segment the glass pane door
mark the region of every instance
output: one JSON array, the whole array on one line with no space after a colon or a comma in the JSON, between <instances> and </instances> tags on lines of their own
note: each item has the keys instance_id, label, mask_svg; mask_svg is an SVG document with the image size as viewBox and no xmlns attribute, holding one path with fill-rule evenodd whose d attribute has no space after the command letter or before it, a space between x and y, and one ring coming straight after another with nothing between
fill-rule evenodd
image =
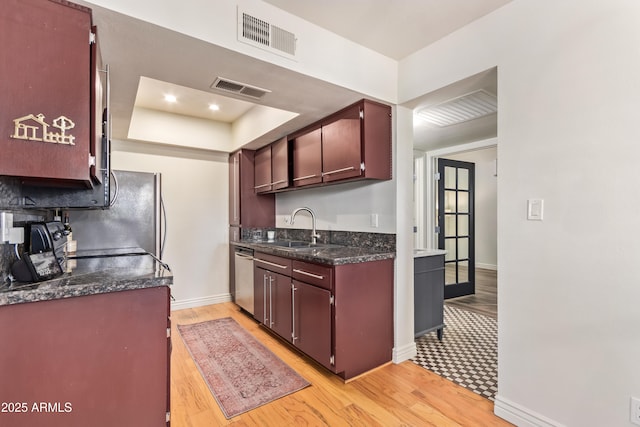
<instances>
[{"instance_id":1,"label":"glass pane door","mask_svg":"<svg viewBox=\"0 0 640 427\"><path fill-rule=\"evenodd\" d=\"M438 159L438 170L439 174L438 187L438 201L437 208L439 248L446 250L445 261L445 298L451 298L475 293L474 272L475 263L474 258L474 164L470 163L445 159Z\"/></svg>"}]
</instances>

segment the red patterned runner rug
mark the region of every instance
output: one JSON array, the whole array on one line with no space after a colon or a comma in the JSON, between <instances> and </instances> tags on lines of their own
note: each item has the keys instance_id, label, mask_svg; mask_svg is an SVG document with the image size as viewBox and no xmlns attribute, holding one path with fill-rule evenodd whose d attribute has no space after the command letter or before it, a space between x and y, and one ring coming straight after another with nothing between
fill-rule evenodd
<instances>
[{"instance_id":1,"label":"red patterned runner rug","mask_svg":"<svg viewBox=\"0 0 640 427\"><path fill-rule=\"evenodd\" d=\"M245 412L307 387L309 383L245 330L232 318L228 317L194 324L178 325L177 327L192 357L227 419L231 418Z\"/></svg>"}]
</instances>

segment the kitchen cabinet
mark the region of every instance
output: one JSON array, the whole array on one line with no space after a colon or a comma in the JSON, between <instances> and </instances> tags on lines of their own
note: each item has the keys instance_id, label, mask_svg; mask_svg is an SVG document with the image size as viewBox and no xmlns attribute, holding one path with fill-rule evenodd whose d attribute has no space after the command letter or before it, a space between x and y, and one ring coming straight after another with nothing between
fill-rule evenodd
<instances>
[{"instance_id":1,"label":"kitchen cabinet","mask_svg":"<svg viewBox=\"0 0 640 427\"><path fill-rule=\"evenodd\" d=\"M286 136L275 142L256 151L255 158L255 182L254 189L256 193L266 193L283 189L289 187L289 179L288 144Z\"/></svg>"},{"instance_id":2,"label":"kitchen cabinet","mask_svg":"<svg viewBox=\"0 0 640 427\"><path fill-rule=\"evenodd\" d=\"M292 264L293 292L293 304L294 308L293 323L293 343L301 350L327 368L332 370L333 358L332 340L333 278L334 274L333 267L311 263L304 261L294 260Z\"/></svg>"},{"instance_id":3,"label":"kitchen cabinet","mask_svg":"<svg viewBox=\"0 0 640 427\"><path fill-rule=\"evenodd\" d=\"M255 272L254 280L255 318L274 331L287 342L345 380L352 378L390 361L393 344L393 260L389 259L341 265L327 265L254 252ZM272 327L270 318L275 316L277 325L279 315L285 322L280 321L279 330ZM269 284L278 282L278 291L269 291ZM285 284L289 285L289 297L285 296ZM277 306L268 304L278 298Z\"/></svg>"},{"instance_id":4,"label":"kitchen cabinet","mask_svg":"<svg viewBox=\"0 0 640 427\"><path fill-rule=\"evenodd\" d=\"M418 337L430 332L436 330L438 339L442 340L444 324L444 287L445 280L444 259L444 255L434 255L430 256L414 257L414 336Z\"/></svg>"},{"instance_id":5,"label":"kitchen cabinet","mask_svg":"<svg viewBox=\"0 0 640 427\"><path fill-rule=\"evenodd\" d=\"M362 109L361 105L359 104L342 111L336 119L322 126L322 147L323 181L328 182L356 177L359 177L364 167L364 163L362 154L361 121L360 116Z\"/></svg>"},{"instance_id":6,"label":"kitchen cabinet","mask_svg":"<svg viewBox=\"0 0 640 427\"><path fill-rule=\"evenodd\" d=\"M251 150L243 150L232 153L229 158L229 221L230 225L244 228L259 227L271 227L275 226L275 195L271 194L261 195L254 192L254 164L255 152Z\"/></svg>"},{"instance_id":7,"label":"kitchen cabinet","mask_svg":"<svg viewBox=\"0 0 640 427\"><path fill-rule=\"evenodd\" d=\"M391 110L389 106L365 99L358 102L330 116L322 122L323 172L323 182L330 182L355 178L384 180L391 179Z\"/></svg>"},{"instance_id":8,"label":"kitchen cabinet","mask_svg":"<svg viewBox=\"0 0 640 427\"><path fill-rule=\"evenodd\" d=\"M293 182L294 187L325 184L356 179L377 179L384 180L391 179L391 110L389 106L368 100L362 100L314 124L292 136Z\"/></svg>"},{"instance_id":9,"label":"kitchen cabinet","mask_svg":"<svg viewBox=\"0 0 640 427\"><path fill-rule=\"evenodd\" d=\"M169 287L160 286L53 300L21 303L0 307L0 340L3 344L3 350L0 354L0 364L4 366L0 388L0 402L26 403L26 410L1 413L0 418L4 426L32 426L45 425L49 427L84 426L108 427L117 426L167 426L167 414L170 409L169 395L170 385L170 332ZM41 402L45 402L45 410L41 411Z\"/></svg>"},{"instance_id":10,"label":"kitchen cabinet","mask_svg":"<svg viewBox=\"0 0 640 427\"><path fill-rule=\"evenodd\" d=\"M292 334L292 297L290 272L291 262L283 258L261 254L254 258L254 317L264 325L285 339L291 342Z\"/></svg>"},{"instance_id":11,"label":"kitchen cabinet","mask_svg":"<svg viewBox=\"0 0 640 427\"><path fill-rule=\"evenodd\" d=\"M0 76L0 91L3 95L0 104L0 170L3 175L20 177L24 180L56 185L77 185L91 187L94 181L100 181L102 163L95 166L101 151L102 115L102 94L95 91L101 76L97 70L101 67L97 45L92 43L92 22L91 9L62 0L43 1L39 0L5 0L0 18Z\"/></svg>"},{"instance_id":12,"label":"kitchen cabinet","mask_svg":"<svg viewBox=\"0 0 640 427\"><path fill-rule=\"evenodd\" d=\"M293 187L299 187L307 185L318 184L322 182L322 131L320 127L307 132L292 139L292 183Z\"/></svg>"}]
</instances>

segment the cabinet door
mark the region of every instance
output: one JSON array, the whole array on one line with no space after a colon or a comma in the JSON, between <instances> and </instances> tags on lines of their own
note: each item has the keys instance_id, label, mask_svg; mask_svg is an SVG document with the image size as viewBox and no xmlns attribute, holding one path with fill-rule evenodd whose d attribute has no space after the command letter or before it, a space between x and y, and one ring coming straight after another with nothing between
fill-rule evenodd
<instances>
[{"instance_id":1,"label":"cabinet door","mask_svg":"<svg viewBox=\"0 0 640 427\"><path fill-rule=\"evenodd\" d=\"M256 193L271 191L272 187L271 182L272 182L271 169L272 160L271 146L266 146L256 151L254 159L254 189Z\"/></svg>"},{"instance_id":2,"label":"cabinet door","mask_svg":"<svg viewBox=\"0 0 640 427\"><path fill-rule=\"evenodd\" d=\"M306 185L322 183L322 159L321 128L297 137L292 140L293 186L298 187Z\"/></svg>"},{"instance_id":3,"label":"cabinet door","mask_svg":"<svg viewBox=\"0 0 640 427\"><path fill-rule=\"evenodd\" d=\"M57 427L80 426L104 427L123 426L164 426L169 398L168 392L170 359L167 350L167 331L169 311L169 287L154 287L150 288L4 306L0 310L0 341L3 347L0 353L0 363L3 367L0 402L28 401L28 412L5 412L0 414L1 426L38 426ZM31 411L33 402L59 402L59 411ZM69 402L71 406L65 413L65 402Z\"/></svg>"},{"instance_id":4,"label":"cabinet door","mask_svg":"<svg viewBox=\"0 0 640 427\"><path fill-rule=\"evenodd\" d=\"M270 273L269 278L269 283L268 287L270 304L269 305L269 315L270 321L269 325L271 329L286 340L291 341L292 333L292 297L291 280L289 277L275 273Z\"/></svg>"},{"instance_id":5,"label":"cabinet door","mask_svg":"<svg viewBox=\"0 0 640 427\"><path fill-rule=\"evenodd\" d=\"M332 354L331 337L332 314L331 293L327 290L295 280L293 280L294 331L293 343L302 351L327 368L331 369L331 358Z\"/></svg>"},{"instance_id":6,"label":"cabinet door","mask_svg":"<svg viewBox=\"0 0 640 427\"><path fill-rule=\"evenodd\" d=\"M264 269L254 265L254 318L258 321L266 326L269 326L268 291L268 284L269 272Z\"/></svg>"},{"instance_id":7,"label":"cabinet door","mask_svg":"<svg viewBox=\"0 0 640 427\"><path fill-rule=\"evenodd\" d=\"M285 188L289 186L289 169L288 142L286 137L271 144L271 159L272 163L271 167L272 183L272 190L277 190Z\"/></svg>"},{"instance_id":8,"label":"cabinet door","mask_svg":"<svg viewBox=\"0 0 640 427\"><path fill-rule=\"evenodd\" d=\"M329 182L361 176L361 165L362 161L361 144L361 129L360 106L356 105L344 111L338 119L322 126L322 168L323 182Z\"/></svg>"},{"instance_id":9,"label":"cabinet door","mask_svg":"<svg viewBox=\"0 0 640 427\"><path fill-rule=\"evenodd\" d=\"M90 9L61 2L33 0L3 0L0 18L0 91L2 98L0 114L0 169L3 175L19 176L29 178L91 184L89 163L91 115L90 49L91 18Z\"/></svg>"}]
</instances>

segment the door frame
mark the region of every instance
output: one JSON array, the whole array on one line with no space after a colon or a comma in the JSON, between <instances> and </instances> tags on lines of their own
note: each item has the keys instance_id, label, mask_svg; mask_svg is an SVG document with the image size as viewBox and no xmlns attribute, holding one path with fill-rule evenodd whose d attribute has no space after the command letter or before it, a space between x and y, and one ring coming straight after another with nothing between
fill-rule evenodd
<instances>
[{"instance_id":1,"label":"door frame","mask_svg":"<svg viewBox=\"0 0 640 427\"><path fill-rule=\"evenodd\" d=\"M498 138L491 138L486 140L477 141L425 152L422 158L422 167L416 169L416 174L415 181L424 183L424 191L419 194L416 193L416 198L415 202L418 207L417 221L416 226L418 230L415 237L418 248L437 249L438 245L437 236L435 232L435 227L437 222L436 211L437 183L435 179L435 174L437 171L437 159L449 155L489 148L498 146Z\"/></svg>"}]
</instances>

